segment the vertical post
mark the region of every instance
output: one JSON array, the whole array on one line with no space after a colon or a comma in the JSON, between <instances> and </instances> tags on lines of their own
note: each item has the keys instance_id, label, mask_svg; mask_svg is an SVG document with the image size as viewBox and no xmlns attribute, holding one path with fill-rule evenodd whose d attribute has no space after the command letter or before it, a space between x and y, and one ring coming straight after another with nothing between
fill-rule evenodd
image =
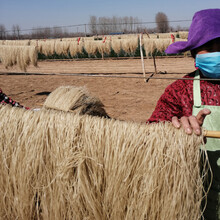
<instances>
[{"instance_id":1,"label":"vertical post","mask_svg":"<svg viewBox=\"0 0 220 220\"><path fill-rule=\"evenodd\" d=\"M154 68L155 72L150 75L151 76L147 78L146 81L147 83L150 79L151 78L155 75L153 74L157 74L156 61L155 54L153 51L152 55L154 64Z\"/></svg>"},{"instance_id":2,"label":"vertical post","mask_svg":"<svg viewBox=\"0 0 220 220\"><path fill-rule=\"evenodd\" d=\"M87 33L86 27L86 23L85 26L85 38L86 36L86 31Z\"/></svg>"},{"instance_id":3,"label":"vertical post","mask_svg":"<svg viewBox=\"0 0 220 220\"><path fill-rule=\"evenodd\" d=\"M156 60L155 55L153 52L153 58L154 66L155 74L157 74Z\"/></svg>"},{"instance_id":4,"label":"vertical post","mask_svg":"<svg viewBox=\"0 0 220 220\"><path fill-rule=\"evenodd\" d=\"M140 52L141 56L142 68L144 79L145 82L146 73L145 72L145 68L143 55L142 44L142 38L143 36L141 32L139 39L140 39Z\"/></svg>"}]
</instances>

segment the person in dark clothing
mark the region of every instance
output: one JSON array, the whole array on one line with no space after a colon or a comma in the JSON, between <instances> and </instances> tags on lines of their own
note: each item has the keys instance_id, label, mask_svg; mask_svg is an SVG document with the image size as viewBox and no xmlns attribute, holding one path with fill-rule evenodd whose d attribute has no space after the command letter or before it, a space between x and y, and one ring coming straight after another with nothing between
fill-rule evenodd
<instances>
[{"instance_id":1,"label":"person in dark clothing","mask_svg":"<svg viewBox=\"0 0 220 220\"><path fill-rule=\"evenodd\" d=\"M8 104L14 107L17 107L29 109L29 108L23 106L18 103L19 102L14 101L9 97L5 94L3 92L1 88L0 89L0 103L3 104Z\"/></svg>"}]
</instances>

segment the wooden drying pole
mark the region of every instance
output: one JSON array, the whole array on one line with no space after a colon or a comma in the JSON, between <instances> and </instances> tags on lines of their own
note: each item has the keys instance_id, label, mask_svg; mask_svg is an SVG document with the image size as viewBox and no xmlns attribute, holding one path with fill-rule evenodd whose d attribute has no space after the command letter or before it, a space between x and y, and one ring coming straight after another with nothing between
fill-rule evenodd
<instances>
[{"instance_id":1,"label":"wooden drying pole","mask_svg":"<svg viewBox=\"0 0 220 220\"><path fill-rule=\"evenodd\" d=\"M205 130L204 133L205 138L206 137L215 138L220 138L220 131L213 131Z\"/></svg>"},{"instance_id":2,"label":"wooden drying pole","mask_svg":"<svg viewBox=\"0 0 220 220\"><path fill-rule=\"evenodd\" d=\"M153 52L152 56L153 58L154 66L155 74L157 74L157 70L156 63L155 53Z\"/></svg>"},{"instance_id":3,"label":"wooden drying pole","mask_svg":"<svg viewBox=\"0 0 220 220\"><path fill-rule=\"evenodd\" d=\"M143 75L145 83L146 82L148 82L150 78L152 78L154 74L157 74L156 60L154 52L152 55L154 64L154 73L151 74L150 77L149 76L146 80L146 75L144 62L143 53L142 44L143 34L141 33L139 37L140 37L140 51L142 66ZM147 34L149 38L150 38L148 34Z\"/></svg>"},{"instance_id":4,"label":"wooden drying pole","mask_svg":"<svg viewBox=\"0 0 220 220\"><path fill-rule=\"evenodd\" d=\"M142 68L144 80L145 82L146 75L144 62L143 53L142 46L142 42L143 34L141 33L139 37L140 41L139 40L140 44L140 52L141 56Z\"/></svg>"}]
</instances>

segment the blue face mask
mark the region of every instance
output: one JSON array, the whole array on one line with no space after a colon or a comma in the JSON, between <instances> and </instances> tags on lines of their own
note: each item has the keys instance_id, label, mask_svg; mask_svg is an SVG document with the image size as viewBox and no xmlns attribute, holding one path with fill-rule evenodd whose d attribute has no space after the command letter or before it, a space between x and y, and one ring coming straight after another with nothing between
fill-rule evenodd
<instances>
[{"instance_id":1,"label":"blue face mask","mask_svg":"<svg viewBox=\"0 0 220 220\"><path fill-rule=\"evenodd\" d=\"M220 77L220 52L211 52L213 53L197 54L196 57L196 64L195 66L199 68L204 76L210 78L214 78L219 79Z\"/></svg>"}]
</instances>

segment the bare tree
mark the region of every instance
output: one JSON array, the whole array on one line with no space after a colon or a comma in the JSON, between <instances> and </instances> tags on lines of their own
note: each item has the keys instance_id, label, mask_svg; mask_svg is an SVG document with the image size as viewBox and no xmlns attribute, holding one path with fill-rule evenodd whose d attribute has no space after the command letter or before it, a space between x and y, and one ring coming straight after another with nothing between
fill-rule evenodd
<instances>
[{"instance_id":1,"label":"bare tree","mask_svg":"<svg viewBox=\"0 0 220 220\"><path fill-rule=\"evenodd\" d=\"M13 38L18 39L20 39L20 33L21 29L19 25L17 24L15 25L13 25L12 28Z\"/></svg>"},{"instance_id":2,"label":"bare tree","mask_svg":"<svg viewBox=\"0 0 220 220\"><path fill-rule=\"evenodd\" d=\"M63 31L61 27L53 27L53 37L56 38L62 38L63 36Z\"/></svg>"},{"instance_id":3,"label":"bare tree","mask_svg":"<svg viewBox=\"0 0 220 220\"><path fill-rule=\"evenodd\" d=\"M90 30L91 34L107 34L121 32L127 33L128 32L133 33L137 31L137 26L138 28L137 22L138 24L139 20L136 16L135 18L131 16L129 18L128 16L122 17L112 16L114 17L102 17L90 16L90 23L89 21L90 26Z\"/></svg>"},{"instance_id":4,"label":"bare tree","mask_svg":"<svg viewBox=\"0 0 220 220\"><path fill-rule=\"evenodd\" d=\"M177 31L181 31L183 28L179 25L177 25L176 30Z\"/></svg>"},{"instance_id":5,"label":"bare tree","mask_svg":"<svg viewBox=\"0 0 220 220\"><path fill-rule=\"evenodd\" d=\"M44 39L45 37L46 39L51 37L51 28L49 27L45 27L45 29L44 27L42 31L44 35Z\"/></svg>"},{"instance_id":6,"label":"bare tree","mask_svg":"<svg viewBox=\"0 0 220 220\"><path fill-rule=\"evenodd\" d=\"M39 27L37 28L33 28L32 32L31 33L31 38L34 39L39 39L41 36L41 28Z\"/></svg>"},{"instance_id":7,"label":"bare tree","mask_svg":"<svg viewBox=\"0 0 220 220\"><path fill-rule=\"evenodd\" d=\"M2 24L0 24L0 39L5 39L6 35L6 29L4 25Z\"/></svg>"},{"instance_id":8,"label":"bare tree","mask_svg":"<svg viewBox=\"0 0 220 220\"><path fill-rule=\"evenodd\" d=\"M89 27L90 31L93 35L97 34L97 17L95 16L90 16Z\"/></svg>"},{"instance_id":9,"label":"bare tree","mask_svg":"<svg viewBox=\"0 0 220 220\"><path fill-rule=\"evenodd\" d=\"M16 26L14 24L12 27L12 34L14 39L16 39Z\"/></svg>"},{"instance_id":10,"label":"bare tree","mask_svg":"<svg viewBox=\"0 0 220 220\"><path fill-rule=\"evenodd\" d=\"M20 30L21 30L19 25L17 24L18 25L13 25L12 27L13 37L19 39L20 39Z\"/></svg>"},{"instance_id":11,"label":"bare tree","mask_svg":"<svg viewBox=\"0 0 220 220\"><path fill-rule=\"evenodd\" d=\"M119 23L118 19L119 21L118 17L114 16L113 15L112 20L111 32L118 32L119 30Z\"/></svg>"},{"instance_id":12,"label":"bare tree","mask_svg":"<svg viewBox=\"0 0 220 220\"><path fill-rule=\"evenodd\" d=\"M130 17L127 16L123 17L123 23L124 29L123 27L123 32L127 33L128 31L129 18Z\"/></svg>"},{"instance_id":13,"label":"bare tree","mask_svg":"<svg viewBox=\"0 0 220 220\"><path fill-rule=\"evenodd\" d=\"M138 17L134 17L133 24L134 22L134 31L132 32L137 32L137 30L139 26L139 24L140 22Z\"/></svg>"},{"instance_id":14,"label":"bare tree","mask_svg":"<svg viewBox=\"0 0 220 220\"><path fill-rule=\"evenodd\" d=\"M129 31L132 32L133 32L134 24L134 19L131 15L129 18L130 29L129 27Z\"/></svg>"},{"instance_id":15,"label":"bare tree","mask_svg":"<svg viewBox=\"0 0 220 220\"><path fill-rule=\"evenodd\" d=\"M31 35L31 38L36 39L40 39L47 38L51 37L52 33L50 32L52 32L50 27L45 27L43 28L39 27L37 28L33 28Z\"/></svg>"},{"instance_id":16,"label":"bare tree","mask_svg":"<svg viewBox=\"0 0 220 220\"><path fill-rule=\"evenodd\" d=\"M16 30L18 39L20 39L20 30L21 30L19 25L16 25Z\"/></svg>"},{"instance_id":17,"label":"bare tree","mask_svg":"<svg viewBox=\"0 0 220 220\"><path fill-rule=\"evenodd\" d=\"M107 28L108 24L108 18L106 17L99 17L98 21L99 29L99 33L105 35L103 34L108 34L108 26Z\"/></svg>"},{"instance_id":18,"label":"bare tree","mask_svg":"<svg viewBox=\"0 0 220 220\"><path fill-rule=\"evenodd\" d=\"M166 14L162 12L158 12L156 15L155 20L156 20L158 32L163 33L165 33L169 31L169 24L168 19Z\"/></svg>"}]
</instances>

